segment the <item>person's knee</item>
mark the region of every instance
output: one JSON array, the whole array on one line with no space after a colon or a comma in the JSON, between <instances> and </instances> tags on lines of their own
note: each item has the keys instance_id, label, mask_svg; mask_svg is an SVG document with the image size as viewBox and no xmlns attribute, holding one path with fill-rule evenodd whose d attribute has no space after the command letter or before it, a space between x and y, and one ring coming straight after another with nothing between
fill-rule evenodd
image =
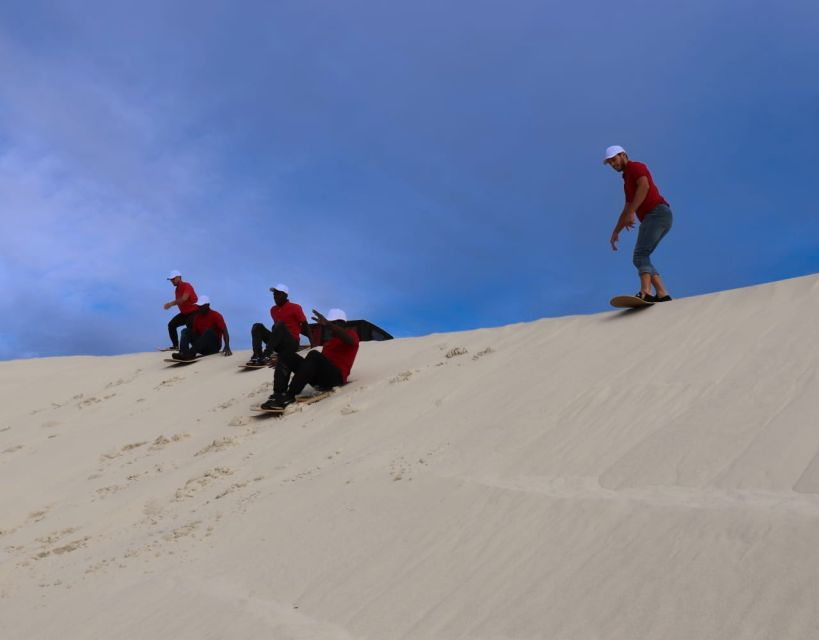
<instances>
[{"instance_id":1,"label":"person's knee","mask_svg":"<svg viewBox=\"0 0 819 640\"><path fill-rule=\"evenodd\" d=\"M263 324L259 323L255 323L252 325L251 332L252 334L256 334L266 329L266 328Z\"/></svg>"}]
</instances>

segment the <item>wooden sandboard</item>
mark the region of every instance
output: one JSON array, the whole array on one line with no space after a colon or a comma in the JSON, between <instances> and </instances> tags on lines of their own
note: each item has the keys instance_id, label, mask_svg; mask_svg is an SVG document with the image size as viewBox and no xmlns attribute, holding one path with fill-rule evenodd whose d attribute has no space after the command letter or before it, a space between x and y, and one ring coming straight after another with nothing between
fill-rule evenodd
<instances>
[{"instance_id":1,"label":"wooden sandboard","mask_svg":"<svg viewBox=\"0 0 819 640\"><path fill-rule=\"evenodd\" d=\"M264 409L259 405L251 407L251 411L259 413L266 413L276 415L281 415L285 412L286 408L278 409Z\"/></svg>"},{"instance_id":2,"label":"wooden sandboard","mask_svg":"<svg viewBox=\"0 0 819 640\"><path fill-rule=\"evenodd\" d=\"M616 296L611 299L610 303L613 307L620 308L640 308L652 306L655 303L645 301L635 296L627 295Z\"/></svg>"},{"instance_id":3,"label":"wooden sandboard","mask_svg":"<svg viewBox=\"0 0 819 640\"><path fill-rule=\"evenodd\" d=\"M296 401L296 405L307 405L315 403L333 394L333 390L329 391L324 391L311 394L297 396ZM275 415L282 415L287 411L287 407L280 409L264 409L259 405L251 406L251 411L259 413L267 413Z\"/></svg>"},{"instance_id":4,"label":"wooden sandboard","mask_svg":"<svg viewBox=\"0 0 819 640\"><path fill-rule=\"evenodd\" d=\"M333 394L335 392L331 390L332 391L323 391L308 395L301 395L296 398L298 404L312 404L321 400Z\"/></svg>"},{"instance_id":5,"label":"wooden sandboard","mask_svg":"<svg viewBox=\"0 0 819 640\"><path fill-rule=\"evenodd\" d=\"M273 368L276 364L274 361L273 363L260 365L240 364L238 366L239 368L251 370L269 368Z\"/></svg>"},{"instance_id":6,"label":"wooden sandboard","mask_svg":"<svg viewBox=\"0 0 819 640\"><path fill-rule=\"evenodd\" d=\"M179 365L188 365L200 360L205 356L201 356L191 360L180 360L168 358L164 359L164 361L172 364Z\"/></svg>"}]
</instances>

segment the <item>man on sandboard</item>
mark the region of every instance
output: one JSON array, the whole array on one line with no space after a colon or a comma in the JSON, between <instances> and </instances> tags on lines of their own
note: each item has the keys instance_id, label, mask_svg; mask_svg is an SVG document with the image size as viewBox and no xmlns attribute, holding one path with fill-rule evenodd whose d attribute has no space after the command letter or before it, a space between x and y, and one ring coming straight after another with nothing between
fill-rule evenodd
<instances>
[{"instance_id":1,"label":"man on sandboard","mask_svg":"<svg viewBox=\"0 0 819 640\"><path fill-rule=\"evenodd\" d=\"M354 362L359 346L359 335L353 330L346 327L346 314L340 309L331 309L326 317L313 309L313 319L320 325L329 329L333 335L323 344L322 351L312 351L304 358L294 352L279 353L274 376L274 393L259 408L270 411L283 411L285 407L296 401L296 397L308 383L315 387L330 388L345 384ZM291 370L294 375L290 381Z\"/></svg>"},{"instance_id":2,"label":"man on sandboard","mask_svg":"<svg viewBox=\"0 0 819 640\"><path fill-rule=\"evenodd\" d=\"M300 334L306 335L312 346L312 340L306 318L301 306L289 301L289 288L284 284L280 283L270 288L274 298L274 304L269 311L274 323L270 331L261 323L256 323L252 326L251 333L253 354L246 366L253 367L270 366L273 353L296 352L299 346Z\"/></svg>"},{"instance_id":3,"label":"man on sandboard","mask_svg":"<svg viewBox=\"0 0 819 640\"><path fill-rule=\"evenodd\" d=\"M198 300L199 308L194 314L191 327L182 331L180 352L172 354L172 359L184 362L188 362L196 359L197 354L206 355L218 353L224 339L224 347L223 351L224 356L232 355L229 345L229 333L222 314L210 308L210 301L208 296L203 295Z\"/></svg>"},{"instance_id":4,"label":"man on sandboard","mask_svg":"<svg viewBox=\"0 0 819 640\"><path fill-rule=\"evenodd\" d=\"M174 300L164 303L165 311L177 305L179 312L168 322L168 331L172 346L161 350L168 351L178 351L179 345L178 327L185 326L190 330L191 323L194 313L197 309L197 295L192 285L182 280L181 271L175 270L170 272L167 278L175 288L175 296Z\"/></svg>"},{"instance_id":5,"label":"man on sandboard","mask_svg":"<svg viewBox=\"0 0 819 640\"><path fill-rule=\"evenodd\" d=\"M651 254L672 226L672 213L668 203L661 195L646 165L635 161L630 161L623 147L615 145L606 149L604 163L621 173L624 181L625 204L612 233L610 241L613 250L617 252L617 245L620 231L633 228L635 214L640 221L640 225L633 255L633 263L638 271L640 279L640 290L635 297L644 303L664 302L672 300L661 278L650 259ZM650 292L653 284L655 295Z\"/></svg>"}]
</instances>

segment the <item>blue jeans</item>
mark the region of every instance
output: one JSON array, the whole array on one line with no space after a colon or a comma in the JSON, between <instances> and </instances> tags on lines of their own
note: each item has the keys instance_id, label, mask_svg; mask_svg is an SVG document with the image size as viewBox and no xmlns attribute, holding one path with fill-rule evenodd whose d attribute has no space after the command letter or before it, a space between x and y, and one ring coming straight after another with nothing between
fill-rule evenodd
<instances>
[{"instance_id":1,"label":"blue jeans","mask_svg":"<svg viewBox=\"0 0 819 640\"><path fill-rule=\"evenodd\" d=\"M633 256L633 263L640 274L660 275L652 263L649 256L672 227L672 212L666 204L660 204L647 213L640 225Z\"/></svg>"}]
</instances>

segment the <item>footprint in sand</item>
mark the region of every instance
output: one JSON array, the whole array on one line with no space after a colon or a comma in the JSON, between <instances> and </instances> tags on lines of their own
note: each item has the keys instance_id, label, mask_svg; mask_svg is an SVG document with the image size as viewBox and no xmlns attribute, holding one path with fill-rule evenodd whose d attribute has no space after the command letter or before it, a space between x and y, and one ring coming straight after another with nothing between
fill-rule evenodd
<instances>
[{"instance_id":1,"label":"footprint in sand","mask_svg":"<svg viewBox=\"0 0 819 640\"><path fill-rule=\"evenodd\" d=\"M23 449L23 445L14 445L3 450L2 453L4 454L8 454L13 453L22 449Z\"/></svg>"},{"instance_id":2,"label":"footprint in sand","mask_svg":"<svg viewBox=\"0 0 819 640\"><path fill-rule=\"evenodd\" d=\"M190 433L180 433L172 435L169 439L161 434L154 440L149 449L152 451L162 450L167 445L178 442L190 437Z\"/></svg>"},{"instance_id":3,"label":"footprint in sand","mask_svg":"<svg viewBox=\"0 0 819 640\"><path fill-rule=\"evenodd\" d=\"M100 462L105 462L119 457L130 451L148 444L147 440L142 442L132 443L123 445L120 449L101 454L99 458Z\"/></svg>"},{"instance_id":4,"label":"footprint in sand","mask_svg":"<svg viewBox=\"0 0 819 640\"><path fill-rule=\"evenodd\" d=\"M218 404L210 410L213 412L229 408L237 403L238 401L235 397L228 400Z\"/></svg>"},{"instance_id":5,"label":"footprint in sand","mask_svg":"<svg viewBox=\"0 0 819 640\"><path fill-rule=\"evenodd\" d=\"M194 454L194 457L221 450L228 447L235 446L237 443L235 439L231 437L225 437L214 440L208 445Z\"/></svg>"},{"instance_id":6,"label":"footprint in sand","mask_svg":"<svg viewBox=\"0 0 819 640\"><path fill-rule=\"evenodd\" d=\"M132 375L126 378L119 378L118 380L107 383L105 387L107 389L119 386L133 382L141 371L141 369L137 369Z\"/></svg>"},{"instance_id":7,"label":"footprint in sand","mask_svg":"<svg viewBox=\"0 0 819 640\"><path fill-rule=\"evenodd\" d=\"M486 347L486 348L479 352L474 355L473 354L472 361L477 360L486 355L493 353L495 351L490 347Z\"/></svg>"},{"instance_id":8,"label":"footprint in sand","mask_svg":"<svg viewBox=\"0 0 819 640\"><path fill-rule=\"evenodd\" d=\"M155 387L154 386L154 390L158 390L170 387L184 380L184 378L177 376L172 377L164 380L160 382L160 384Z\"/></svg>"},{"instance_id":9,"label":"footprint in sand","mask_svg":"<svg viewBox=\"0 0 819 640\"><path fill-rule=\"evenodd\" d=\"M411 471L411 466L403 456L399 456L390 463L389 470L390 475L393 481L412 480L409 474Z\"/></svg>"},{"instance_id":10,"label":"footprint in sand","mask_svg":"<svg viewBox=\"0 0 819 640\"><path fill-rule=\"evenodd\" d=\"M41 428L54 428L62 424L58 421L52 420L41 423Z\"/></svg>"},{"instance_id":11,"label":"footprint in sand","mask_svg":"<svg viewBox=\"0 0 819 640\"><path fill-rule=\"evenodd\" d=\"M89 535L85 537L80 538L58 547L47 550L41 551L34 556L34 560L39 560L47 557L51 555L60 555L72 552L76 550L87 546L87 541L91 539Z\"/></svg>"},{"instance_id":12,"label":"footprint in sand","mask_svg":"<svg viewBox=\"0 0 819 640\"><path fill-rule=\"evenodd\" d=\"M213 482L227 476L233 475L233 470L227 467L216 467L199 475L189 479L184 486L177 489L173 500L178 502L195 496L200 491L205 488Z\"/></svg>"}]
</instances>

